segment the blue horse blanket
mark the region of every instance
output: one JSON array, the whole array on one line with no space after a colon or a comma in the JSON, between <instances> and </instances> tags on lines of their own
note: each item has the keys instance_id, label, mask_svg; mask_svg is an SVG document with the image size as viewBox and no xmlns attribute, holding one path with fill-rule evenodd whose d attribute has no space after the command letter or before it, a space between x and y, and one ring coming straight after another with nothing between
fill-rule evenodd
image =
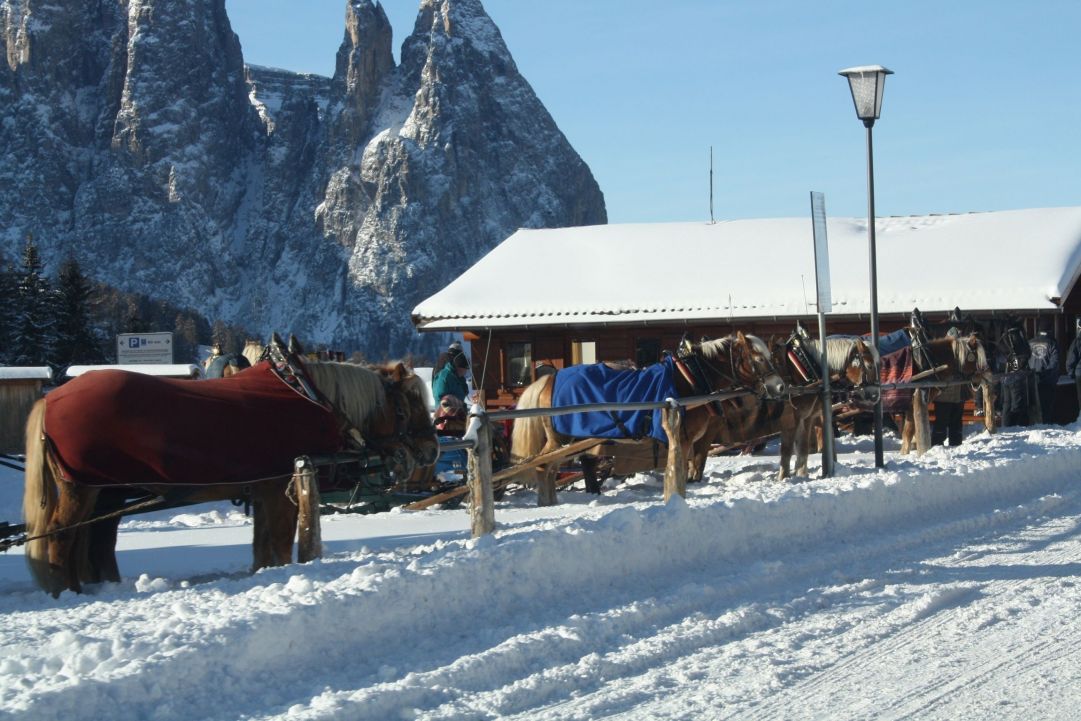
<instances>
[{"instance_id":1,"label":"blue horse blanket","mask_svg":"<svg viewBox=\"0 0 1081 721\"><path fill-rule=\"evenodd\" d=\"M911 345L911 340L906 329L901 329L885 335L880 335L878 344L880 356L888 355ZM870 336L865 336L868 340Z\"/></svg>"},{"instance_id":2,"label":"blue horse blanket","mask_svg":"<svg viewBox=\"0 0 1081 721\"><path fill-rule=\"evenodd\" d=\"M552 400L552 407L597 403L646 402L664 401L667 397L677 397L673 377L674 366L671 357L641 370L614 370L602 363L573 366L559 371L555 376ZM553 416L553 426L558 433L575 438L635 438L650 436L665 444L669 440L663 428L661 410L610 412L594 411Z\"/></svg>"}]
</instances>

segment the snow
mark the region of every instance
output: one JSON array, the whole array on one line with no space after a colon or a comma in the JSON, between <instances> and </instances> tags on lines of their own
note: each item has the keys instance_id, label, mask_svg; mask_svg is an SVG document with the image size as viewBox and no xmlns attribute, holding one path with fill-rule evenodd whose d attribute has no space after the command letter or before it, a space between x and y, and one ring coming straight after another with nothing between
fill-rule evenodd
<instances>
[{"instance_id":1,"label":"snow","mask_svg":"<svg viewBox=\"0 0 1081 721\"><path fill-rule=\"evenodd\" d=\"M517 231L450 284L418 305L412 312L419 329L427 330L578 323L770 318L814 314L815 261L811 218L734 220L708 223L621 224ZM1066 298L1081 274L1081 206L965 214L877 218L876 226L878 309L882 314L950 310L958 306L969 312L1012 310L1057 310L1055 299ZM868 239L866 218L827 218L833 314L850 315L869 313ZM618 286L597 281L598 277L620 278ZM679 281L664 282L673 273Z\"/></svg>"},{"instance_id":2,"label":"snow","mask_svg":"<svg viewBox=\"0 0 1081 721\"><path fill-rule=\"evenodd\" d=\"M5 380L52 380L52 372L50 368L46 366L0 366L0 381Z\"/></svg>"},{"instance_id":3,"label":"snow","mask_svg":"<svg viewBox=\"0 0 1081 721\"><path fill-rule=\"evenodd\" d=\"M65 375L69 377L74 377L97 370L121 370L149 375L180 378L190 378L197 377L202 373L197 365L189 364L148 364L102 365L73 365L68 368Z\"/></svg>"},{"instance_id":4,"label":"snow","mask_svg":"<svg viewBox=\"0 0 1081 721\"><path fill-rule=\"evenodd\" d=\"M704 484L691 484L687 498L661 503L661 479L646 473L607 488L601 497L563 490L557 508L536 508L534 493L518 489L496 506L497 533L471 540L466 509L323 517L324 559L248 574L251 522L226 503L132 518L121 527L119 559L126 580L55 600L31 589L19 550L0 555L0 705L14 719L631 719L772 718L1069 719L1081 703L1081 627L1074 622L1081 608L1081 491L1075 482L1081 458L1081 425L1011 429L991 436L971 426L964 445L901 459L895 437L887 437L887 468L874 470L871 438L842 437L839 478L775 483L776 454L712 458ZM0 466L0 515L18 513L20 477Z\"/></svg>"}]
</instances>

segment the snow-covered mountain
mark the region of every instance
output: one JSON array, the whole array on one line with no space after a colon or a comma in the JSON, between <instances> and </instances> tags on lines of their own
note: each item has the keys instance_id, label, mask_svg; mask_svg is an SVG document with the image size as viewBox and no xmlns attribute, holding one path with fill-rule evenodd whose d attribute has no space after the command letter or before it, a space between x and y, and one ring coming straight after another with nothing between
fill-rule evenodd
<instances>
[{"instance_id":1,"label":"snow-covered mountain","mask_svg":"<svg viewBox=\"0 0 1081 721\"><path fill-rule=\"evenodd\" d=\"M333 79L246 66L221 0L87 0L77 3L0 0L0 252L12 258L30 234L51 264L73 254L91 275L124 289L148 294L263 333L276 330L378 356L421 347L408 318L412 308L519 227L548 227L607 222L603 197L593 177L520 73L480 0L422 0L413 33L403 42L400 65L393 62L391 26L376 0L347 0L345 31Z\"/></svg>"}]
</instances>

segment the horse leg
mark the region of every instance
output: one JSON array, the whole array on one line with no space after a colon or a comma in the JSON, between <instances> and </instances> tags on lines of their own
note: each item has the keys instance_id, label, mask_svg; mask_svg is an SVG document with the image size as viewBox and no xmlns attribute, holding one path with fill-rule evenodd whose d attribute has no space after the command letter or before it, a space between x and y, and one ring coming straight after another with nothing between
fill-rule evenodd
<instances>
[{"instance_id":1,"label":"horse leg","mask_svg":"<svg viewBox=\"0 0 1081 721\"><path fill-rule=\"evenodd\" d=\"M119 526L122 518L118 517L103 520L92 524L85 529L87 533L87 550L85 571L80 571L80 578L84 583L119 582L121 579L115 552Z\"/></svg>"},{"instance_id":2,"label":"horse leg","mask_svg":"<svg viewBox=\"0 0 1081 721\"><path fill-rule=\"evenodd\" d=\"M911 410L907 410L902 416L900 425L901 429L901 438L902 442L900 451L901 455L906 455L912 450L912 444L914 425Z\"/></svg>"},{"instance_id":3,"label":"horse leg","mask_svg":"<svg viewBox=\"0 0 1081 721\"><path fill-rule=\"evenodd\" d=\"M795 433L795 442L796 460L794 472L796 476L809 478L808 462L811 449L812 437L816 431L817 426L814 422L814 418L810 416L804 416L800 420Z\"/></svg>"},{"instance_id":4,"label":"horse leg","mask_svg":"<svg viewBox=\"0 0 1081 721\"><path fill-rule=\"evenodd\" d=\"M582 468L587 493L597 494L601 494L601 483L598 478L597 470L598 460L596 456L589 454L584 454L579 457L579 462Z\"/></svg>"},{"instance_id":5,"label":"horse leg","mask_svg":"<svg viewBox=\"0 0 1081 721\"><path fill-rule=\"evenodd\" d=\"M704 477L704 468L707 457L711 439L706 435L693 444L691 452L688 459L688 482L701 482Z\"/></svg>"},{"instance_id":6,"label":"horse leg","mask_svg":"<svg viewBox=\"0 0 1081 721\"><path fill-rule=\"evenodd\" d=\"M64 588L81 593L80 572L86 573L87 544L89 540L89 529L71 527L89 518L94 507L99 491L95 488L77 485L61 480L58 484L57 504L47 527L47 532L51 534L48 539L48 562L54 585L50 591L56 598Z\"/></svg>"}]
</instances>

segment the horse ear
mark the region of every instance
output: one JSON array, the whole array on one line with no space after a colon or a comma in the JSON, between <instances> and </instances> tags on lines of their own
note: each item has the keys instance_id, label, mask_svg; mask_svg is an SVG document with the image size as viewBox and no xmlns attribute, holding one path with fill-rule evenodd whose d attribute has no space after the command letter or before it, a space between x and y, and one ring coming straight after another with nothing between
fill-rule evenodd
<instances>
[{"instance_id":1,"label":"horse ear","mask_svg":"<svg viewBox=\"0 0 1081 721\"><path fill-rule=\"evenodd\" d=\"M411 374L406 365L402 362L398 362L390 368L391 379L396 383L408 378Z\"/></svg>"},{"instance_id":2,"label":"horse ear","mask_svg":"<svg viewBox=\"0 0 1081 721\"><path fill-rule=\"evenodd\" d=\"M748 341L745 335L742 331L737 331L736 336L738 343L743 345L747 345Z\"/></svg>"},{"instance_id":3,"label":"horse ear","mask_svg":"<svg viewBox=\"0 0 1081 721\"><path fill-rule=\"evenodd\" d=\"M298 355L303 356L304 352L298 339L292 334L290 334L288 348L289 352Z\"/></svg>"}]
</instances>

